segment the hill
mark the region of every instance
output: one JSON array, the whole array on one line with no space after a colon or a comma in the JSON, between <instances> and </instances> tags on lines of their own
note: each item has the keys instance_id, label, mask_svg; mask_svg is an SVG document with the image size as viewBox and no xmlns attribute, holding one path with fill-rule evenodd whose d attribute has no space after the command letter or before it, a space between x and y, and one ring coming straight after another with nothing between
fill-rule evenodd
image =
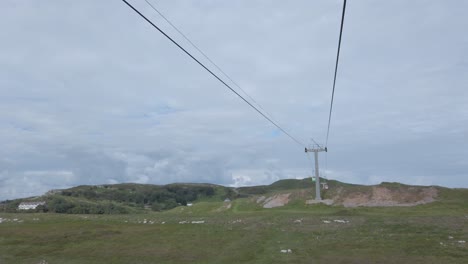
<instances>
[{"instance_id":1,"label":"hill","mask_svg":"<svg viewBox=\"0 0 468 264\"><path fill-rule=\"evenodd\" d=\"M329 188L323 191L324 203L310 203L315 195L311 178L302 180L281 180L270 185L235 188L209 184L180 184L160 185L125 184L94 186L79 186L69 189L52 191L41 197L4 202L13 213L0 212L0 263L197 263L433 263L465 263L468 258L468 190L443 188L435 186L412 186L395 183L383 183L371 186L355 185L334 181L328 181ZM49 213L26 211L15 211L20 201L47 200ZM75 214L81 211L88 214Z\"/></svg>"},{"instance_id":2,"label":"hill","mask_svg":"<svg viewBox=\"0 0 468 264\"><path fill-rule=\"evenodd\" d=\"M10 212L16 212L19 204L26 201L45 201L47 206L40 206L35 210L28 210L29 212L34 211L75 214L117 214L140 213L150 210L155 211L163 211L170 210L176 207L189 205L202 202L221 202L227 199L232 200L241 199L243 206L255 210L262 208L305 206L318 203L314 200L315 194L315 184L309 177L301 180L293 179L280 180L269 185L255 186L234 188L211 184L180 183L164 185L136 184L132 183L94 186L84 185L62 190L52 190L42 196L2 202L3 211ZM468 199L468 189L452 189L435 186L415 186L386 182L373 186L349 184L333 180L325 180L328 188L322 190L323 203L328 205L348 207L377 207L400 206L412 206L436 202L461 201Z\"/></svg>"}]
</instances>

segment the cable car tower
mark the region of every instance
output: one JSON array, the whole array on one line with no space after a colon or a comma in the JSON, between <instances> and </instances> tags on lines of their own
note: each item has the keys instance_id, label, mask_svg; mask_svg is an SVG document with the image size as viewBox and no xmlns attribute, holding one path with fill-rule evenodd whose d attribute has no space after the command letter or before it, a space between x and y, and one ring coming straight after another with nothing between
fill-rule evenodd
<instances>
[{"instance_id":1,"label":"cable car tower","mask_svg":"<svg viewBox=\"0 0 468 264\"><path fill-rule=\"evenodd\" d=\"M316 192L316 196L315 200L318 201L322 200L321 198L320 191L321 187L320 182L319 170L318 153L321 152L327 152L327 147L323 147L317 144L314 147L310 148L305 148L305 152L307 153L310 152L314 152L315 164L315 178Z\"/></svg>"}]
</instances>

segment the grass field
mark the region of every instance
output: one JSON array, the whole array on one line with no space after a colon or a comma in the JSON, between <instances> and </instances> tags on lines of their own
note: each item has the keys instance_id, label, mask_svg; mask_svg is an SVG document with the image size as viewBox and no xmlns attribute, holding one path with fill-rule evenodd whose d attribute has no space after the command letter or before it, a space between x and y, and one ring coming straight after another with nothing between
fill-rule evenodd
<instances>
[{"instance_id":1,"label":"grass field","mask_svg":"<svg viewBox=\"0 0 468 264\"><path fill-rule=\"evenodd\" d=\"M0 214L0 263L52 263L468 263L468 246L462 242L468 240L468 211L465 196L452 199L414 207L350 208L320 205L306 206L302 203L292 203L284 207L265 209L256 207L247 198L234 200L228 209L223 202L208 201L196 203L191 207L179 207L162 213L150 212L145 214L115 215L12 214ZM196 224L191 221L205 221ZM290 253L280 252L289 249Z\"/></svg>"}]
</instances>

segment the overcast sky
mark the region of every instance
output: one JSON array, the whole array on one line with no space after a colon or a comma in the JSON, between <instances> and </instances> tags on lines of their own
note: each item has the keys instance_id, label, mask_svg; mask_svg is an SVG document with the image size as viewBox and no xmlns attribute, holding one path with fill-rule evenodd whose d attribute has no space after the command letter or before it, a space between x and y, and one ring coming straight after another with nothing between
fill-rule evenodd
<instances>
[{"instance_id":1,"label":"overcast sky","mask_svg":"<svg viewBox=\"0 0 468 264\"><path fill-rule=\"evenodd\" d=\"M121 1L5 0L0 11L0 200L38 195L50 190L83 184L205 182L231 186L269 184L279 179L311 177L313 168L302 147L280 132L156 31ZM395 181L411 184L468 187L468 38L467 1L407 0L390 1L348 0L328 154L320 153L322 175L330 179L362 184L376 184L382 181ZM326 0L263 1L151 0L163 13L220 66L283 127L306 144L313 138L322 144L325 140L342 2ZM142 0L132 0L135 6L216 72L218 72Z\"/></svg>"}]
</instances>

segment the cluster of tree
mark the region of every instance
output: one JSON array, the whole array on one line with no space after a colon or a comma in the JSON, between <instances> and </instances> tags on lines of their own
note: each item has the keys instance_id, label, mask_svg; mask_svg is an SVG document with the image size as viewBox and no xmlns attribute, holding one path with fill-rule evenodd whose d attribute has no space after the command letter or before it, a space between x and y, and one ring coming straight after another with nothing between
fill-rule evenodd
<instances>
[{"instance_id":1,"label":"cluster of tree","mask_svg":"<svg viewBox=\"0 0 468 264\"><path fill-rule=\"evenodd\" d=\"M124 214L134 210L131 208L150 208L155 211L159 211L171 209L180 205L185 205L196 200L201 197L210 197L216 194L214 187L206 185L189 185L175 184L163 186L149 185L125 184L118 185L92 186L80 186L55 193L46 198L47 202L45 206L39 206L34 210L25 210L21 212L47 212L77 214ZM0 209L4 212L18 212L18 206L21 200L16 200L0 202ZM231 189L226 188L227 196L232 199L235 194Z\"/></svg>"},{"instance_id":2,"label":"cluster of tree","mask_svg":"<svg viewBox=\"0 0 468 264\"><path fill-rule=\"evenodd\" d=\"M189 202L195 201L198 197L209 197L215 195L215 188L208 186L193 185L195 186L179 185L155 186L151 188L147 187L145 188L141 187L123 185L110 188L105 188L93 186L82 186L78 188L61 191L61 195L80 198L85 198L92 201L111 201L124 204L128 206L134 206L143 208L146 205L150 205L153 210L158 211L170 209L180 205L185 205ZM59 207L57 212L67 211L71 210L66 203L62 201L63 204L57 203ZM83 211L81 206L73 209ZM93 211L89 213L95 213Z\"/></svg>"},{"instance_id":3,"label":"cluster of tree","mask_svg":"<svg viewBox=\"0 0 468 264\"><path fill-rule=\"evenodd\" d=\"M122 214L129 213L125 207L117 205L109 201L102 202L98 203L91 203L70 201L64 198L57 196L55 196L50 198L47 204L43 210L46 211L58 213L77 214Z\"/></svg>"},{"instance_id":4,"label":"cluster of tree","mask_svg":"<svg viewBox=\"0 0 468 264\"><path fill-rule=\"evenodd\" d=\"M19 204L20 204L21 200L5 200L7 201L3 201L0 206L1 206L1 211L4 212L16 212Z\"/></svg>"}]
</instances>

